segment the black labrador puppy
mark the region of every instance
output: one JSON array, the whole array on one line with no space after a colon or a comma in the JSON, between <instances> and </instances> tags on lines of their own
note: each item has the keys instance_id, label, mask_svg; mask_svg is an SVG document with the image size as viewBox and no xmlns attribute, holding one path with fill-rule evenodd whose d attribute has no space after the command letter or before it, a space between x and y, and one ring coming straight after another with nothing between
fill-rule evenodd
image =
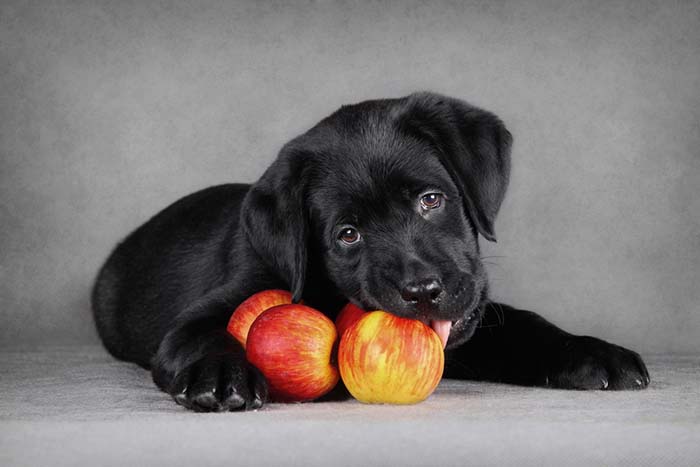
<instances>
[{"instance_id":1,"label":"black labrador puppy","mask_svg":"<svg viewBox=\"0 0 700 467\"><path fill-rule=\"evenodd\" d=\"M571 335L533 313L488 301L488 281L479 253L478 234L494 242L494 223L509 180L511 136L498 117L462 101L431 93L419 93L398 99L374 100L343 107L286 145L255 185L231 184L204 189L173 203L119 243L99 273L91 299L99 335L112 355L151 369L155 384L184 406L201 412L260 408L266 397L266 381L246 360L243 348L225 330L231 312L247 297L264 289L285 288L333 318L348 300L367 310L382 309L429 323L446 342L445 377L490 380L517 384L579 389L636 389L648 386L650 379L639 354L592 337Z\"/></svg>"}]
</instances>

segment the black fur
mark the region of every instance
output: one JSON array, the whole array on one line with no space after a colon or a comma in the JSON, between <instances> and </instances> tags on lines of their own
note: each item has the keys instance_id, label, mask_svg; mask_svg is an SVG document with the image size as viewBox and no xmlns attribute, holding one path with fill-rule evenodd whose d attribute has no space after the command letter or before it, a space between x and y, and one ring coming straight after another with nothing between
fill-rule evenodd
<instances>
[{"instance_id":1,"label":"black fur","mask_svg":"<svg viewBox=\"0 0 700 467\"><path fill-rule=\"evenodd\" d=\"M259 408L266 400L266 383L257 370L247 363L242 347L224 331L233 309L252 293L271 288L284 288L333 317L348 300L367 309L386 309L398 315L425 320L442 319L454 321L446 352L446 377L494 380L518 384L585 389L634 389L648 386L648 373L638 354L595 338L568 334L531 312L489 302L487 277L479 256L478 234L494 241L494 222L508 185L511 136L497 116L458 100L430 93L421 93L398 99L369 101L342 108L284 146L278 157L255 185L225 185L212 187L183 198L155 216L118 245L99 273L93 292L93 310L100 335L111 354L151 369L155 383L183 406L200 411ZM350 227L359 233L358 242L349 245L338 236ZM422 203L437 198L441 201L431 208Z\"/></svg>"}]
</instances>

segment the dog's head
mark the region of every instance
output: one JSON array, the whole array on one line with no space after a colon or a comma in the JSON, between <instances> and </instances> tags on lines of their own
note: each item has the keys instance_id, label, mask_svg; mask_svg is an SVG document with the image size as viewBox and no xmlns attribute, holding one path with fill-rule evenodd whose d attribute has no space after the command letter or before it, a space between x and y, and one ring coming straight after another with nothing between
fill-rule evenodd
<instances>
[{"instance_id":1,"label":"dog's head","mask_svg":"<svg viewBox=\"0 0 700 467\"><path fill-rule=\"evenodd\" d=\"M339 294L365 309L383 309L400 316L420 319L431 324L451 348L472 336L480 304L487 299L487 278L479 255L478 234L495 241L494 221L506 191L509 176L511 136L497 116L458 100L425 92L398 99L370 101L343 107L285 146L274 163L248 193L243 210L243 226L250 243L266 265L288 283L296 300L302 297L307 271L322 272Z\"/></svg>"}]
</instances>

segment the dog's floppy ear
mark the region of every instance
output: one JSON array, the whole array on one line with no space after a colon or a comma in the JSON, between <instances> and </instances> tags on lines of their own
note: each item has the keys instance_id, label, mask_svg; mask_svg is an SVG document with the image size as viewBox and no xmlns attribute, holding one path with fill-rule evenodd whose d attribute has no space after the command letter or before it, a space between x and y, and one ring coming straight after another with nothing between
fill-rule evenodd
<instances>
[{"instance_id":1,"label":"dog's floppy ear","mask_svg":"<svg viewBox=\"0 0 700 467\"><path fill-rule=\"evenodd\" d=\"M292 293L294 302L298 302L303 292L307 260L308 215L304 205L305 191L304 160L287 147L283 148L277 159L251 188L247 194L242 206L242 214L241 219L244 233L254 250L268 267L286 281Z\"/></svg>"},{"instance_id":2,"label":"dog's floppy ear","mask_svg":"<svg viewBox=\"0 0 700 467\"><path fill-rule=\"evenodd\" d=\"M507 188L510 170L510 152L512 137L500 119L494 115L460 100L432 93L417 93L407 97L407 106L400 118L401 127L419 137L428 138L438 150L440 159L461 192L467 213L478 230L487 239L495 242L494 222Z\"/></svg>"}]
</instances>

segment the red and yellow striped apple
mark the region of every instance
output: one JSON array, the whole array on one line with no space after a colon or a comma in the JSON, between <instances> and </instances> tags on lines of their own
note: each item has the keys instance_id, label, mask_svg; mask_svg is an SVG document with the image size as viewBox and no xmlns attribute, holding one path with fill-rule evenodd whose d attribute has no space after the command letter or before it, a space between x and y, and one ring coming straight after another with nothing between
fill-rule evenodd
<instances>
[{"instance_id":1,"label":"red and yellow striped apple","mask_svg":"<svg viewBox=\"0 0 700 467\"><path fill-rule=\"evenodd\" d=\"M444 354L441 339L433 329L417 320L403 318L381 311L367 313L348 328L342 336L338 352L338 362L342 380L353 397L365 403L413 404L426 399L436 388L442 376L444 365Z\"/></svg>"},{"instance_id":2,"label":"red and yellow striped apple","mask_svg":"<svg viewBox=\"0 0 700 467\"><path fill-rule=\"evenodd\" d=\"M227 331L232 335L246 348L247 335L251 326L257 317L269 308L279 305L292 303L292 296L289 291L272 289L259 292L251 296L240 304L235 310L232 315L227 326Z\"/></svg>"},{"instance_id":3,"label":"red and yellow striped apple","mask_svg":"<svg viewBox=\"0 0 700 467\"><path fill-rule=\"evenodd\" d=\"M249 362L259 369L267 381L271 399L280 402L301 402L315 399L332 390L339 380L338 368L332 360L337 337L336 329L332 321L317 310L301 304L287 304L271 308L262 313L251 326L248 335L246 353Z\"/></svg>"},{"instance_id":4,"label":"red and yellow striped apple","mask_svg":"<svg viewBox=\"0 0 700 467\"><path fill-rule=\"evenodd\" d=\"M356 306L351 303L347 303L341 310L335 320L335 323L339 338L342 338L344 331L358 320L365 314L364 310Z\"/></svg>"}]
</instances>

